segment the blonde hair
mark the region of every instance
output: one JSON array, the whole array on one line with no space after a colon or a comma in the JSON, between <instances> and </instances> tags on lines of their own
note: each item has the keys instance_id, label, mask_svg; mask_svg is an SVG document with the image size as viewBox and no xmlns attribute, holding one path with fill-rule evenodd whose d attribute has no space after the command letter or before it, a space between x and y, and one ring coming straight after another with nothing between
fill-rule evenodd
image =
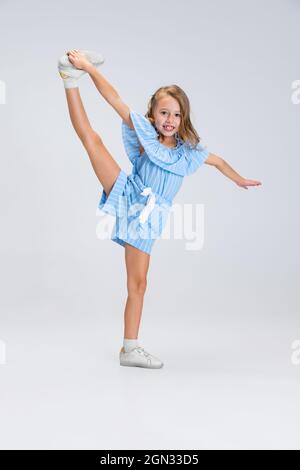
<instances>
[{"instance_id":1,"label":"blonde hair","mask_svg":"<svg viewBox=\"0 0 300 470\"><path fill-rule=\"evenodd\" d=\"M191 146L195 146L200 142L200 138L197 132L193 126L191 122L190 115L190 105L189 100L186 94L179 86L175 85L161 87L155 91L150 100L148 104L148 110L145 116L151 123L155 128L159 138L160 134L156 127L155 127L154 112L160 98L167 96L170 96L177 100L179 104L180 108L181 115L180 126L178 132L179 137L185 142L189 143Z\"/></svg>"}]
</instances>

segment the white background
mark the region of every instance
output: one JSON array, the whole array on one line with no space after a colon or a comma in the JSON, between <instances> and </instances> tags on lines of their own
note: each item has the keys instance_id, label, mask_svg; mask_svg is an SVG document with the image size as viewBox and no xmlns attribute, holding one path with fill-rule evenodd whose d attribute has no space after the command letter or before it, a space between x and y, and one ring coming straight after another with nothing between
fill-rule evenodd
<instances>
[{"instance_id":1,"label":"white background","mask_svg":"<svg viewBox=\"0 0 300 470\"><path fill-rule=\"evenodd\" d=\"M299 129L300 104L292 103L292 83L299 78L299 0L252 0L126 1L49 2L0 0L0 78L6 85L5 104L0 104L1 246L1 341L5 342L6 361L0 365L0 446L4 449L182 449L299 448L299 421L300 365L291 364L292 342L300 337L299 302ZM62 81L57 70L57 59L71 48L99 50L106 59L101 71L131 108L144 114L149 98L160 85L176 84L184 89L191 102L193 123L209 150L225 159L243 177L262 181L261 187L240 188L214 168L204 164L196 174L186 178L176 203L201 203L205 205L205 241L201 251L186 251L184 240L157 240L152 253L139 340L145 349L164 360L162 370L120 367L118 356L123 337L123 315L127 293L124 248L109 240L100 241L96 236L96 209L103 191L70 121ZM121 140L121 119L99 94L89 76L82 77L79 87L90 121L124 171L132 171Z\"/></svg>"}]
</instances>

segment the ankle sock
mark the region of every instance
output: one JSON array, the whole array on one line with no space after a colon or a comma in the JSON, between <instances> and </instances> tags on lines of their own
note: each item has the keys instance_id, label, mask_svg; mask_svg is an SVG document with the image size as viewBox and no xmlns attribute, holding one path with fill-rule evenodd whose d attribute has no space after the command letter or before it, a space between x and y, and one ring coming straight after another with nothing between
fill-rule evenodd
<instances>
[{"instance_id":1,"label":"ankle sock","mask_svg":"<svg viewBox=\"0 0 300 470\"><path fill-rule=\"evenodd\" d=\"M125 350L125 352L128 352L134 348L139 346L138 341L138 339L130 339L124 338L123 341L123 346Z\"/></svg>"}]
</instances>

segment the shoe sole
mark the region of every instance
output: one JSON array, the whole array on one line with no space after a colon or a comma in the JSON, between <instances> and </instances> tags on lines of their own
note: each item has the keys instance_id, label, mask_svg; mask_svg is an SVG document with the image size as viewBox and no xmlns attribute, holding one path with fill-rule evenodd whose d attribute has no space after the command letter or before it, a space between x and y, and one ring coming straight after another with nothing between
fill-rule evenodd
<instances>
[{"instance_id":1,"label":"shoe sole","mask_svg":"<svg viewBox=\"0 0 300 470\"><path fill-rule=\"evenodd\" d=\"M158 369L162 368L164 364L163 364L159 366L148 366L137 364L129 364L121 363L120 361L120 366L131 367L137 367L153 369Z\"/></svg>"}]
</instances>

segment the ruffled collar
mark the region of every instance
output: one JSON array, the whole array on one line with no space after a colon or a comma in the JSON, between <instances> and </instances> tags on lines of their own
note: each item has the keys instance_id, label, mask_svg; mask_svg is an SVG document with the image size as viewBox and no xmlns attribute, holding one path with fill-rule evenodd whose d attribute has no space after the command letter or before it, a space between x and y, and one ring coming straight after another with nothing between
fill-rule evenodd
<instances>
[{"instance_id":1,"label":"ruffled collar","mask_svg":"<svg viewBox=\"0 0 300 470\"><path fill-rule=\"evenodd\" d=\"M185 142L176 134L175 133L176 145L175 147L168 147L163 144L160 142L161 146L162 145L169 150L176 150Z\"/></svg>"}]
</instances>

